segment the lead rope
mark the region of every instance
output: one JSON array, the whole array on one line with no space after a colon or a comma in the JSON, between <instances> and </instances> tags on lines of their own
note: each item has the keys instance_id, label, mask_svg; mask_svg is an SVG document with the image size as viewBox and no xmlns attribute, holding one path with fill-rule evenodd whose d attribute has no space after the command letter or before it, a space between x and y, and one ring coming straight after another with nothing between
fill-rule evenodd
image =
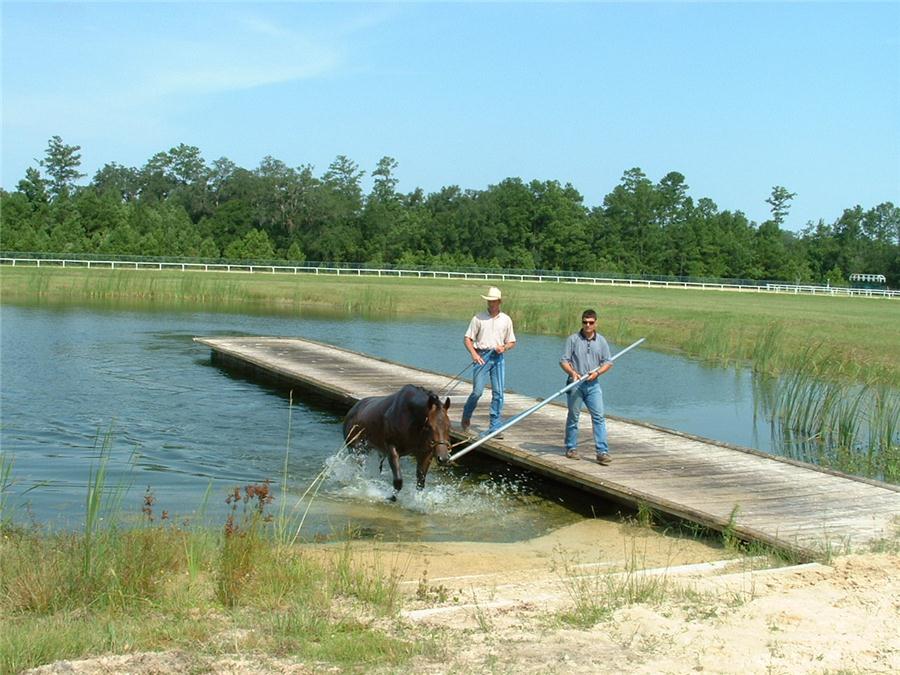
<instances>
[{"instance_id":1,"label":"lead rope","mask_svg":"<svg viewBox=\"0 0 900 675\"><path fill-rule=\"evenodd\" d=\"M455 376L451 379L441 388L437 394L439 397L444 396L449 396L459 385L462 381L461 377L468 369L472 367L473 362L470 362Z\"/></svg>"},{"instance_id":2,"label":"lead rope","mask_svg":"<svg viewBox=\"0 0 900 675\"><path fill-rule=\"evenodd\" d=\"M448 381L440 391L439 396L449 396L459 385L462 381L461 376L470 368L474 365L474 362L470 362L452 379ZM469 438L467 437L456 443L450 445L450 451L460 445L468 442ZM447 389L452 384L453 386Z\"/></svg>"}]
</instances>

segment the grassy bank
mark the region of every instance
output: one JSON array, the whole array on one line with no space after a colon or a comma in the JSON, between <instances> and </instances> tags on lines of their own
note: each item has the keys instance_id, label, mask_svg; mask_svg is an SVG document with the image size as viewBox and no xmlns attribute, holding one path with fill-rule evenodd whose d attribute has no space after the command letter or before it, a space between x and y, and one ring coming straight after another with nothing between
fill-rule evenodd
<instances>
[{"instance_id":1,"label":"grassy bank","mask_svg":"<svg viewBox=\"0 0 900 675\"><path fill-rule=\"evenodd\" d=\"M253 672L265 672L269 659L315 672L397 672L409 668L414 659L440 664L449 653L439 632L406 622L399 611L411 598L400 582L409 572L413 554L386 554L373 542L348 541L338 544L299 547L293 542L303 525L302 504L288 510L283 499L279 505L268 481L234 488L225 498L232 510L221 528L209 528L171 517L156 502L150 490L145 494L139 519L128 517L120 499L124 487L107 484L106 469L112 449L108 435L88 479L83 528L76 532L53 532L17 525L6 501L13 482L12 459L0 455L0 662L0 673L15 673L44 664L102 655L170 652L191 654L189 672L217 671L202 664L230 655L241 656ZM610 584L604 608L660 599L664 588L653 585L654 594L624 594L621 584ZM420 602L447 602L449 594L445 587L429 586L425 571L414 594ZM626 569L628 580L636 573L636 557ZM589 602L574 589L576 598L583 606ZM563 578L581 573L573 567ZM590 623L603 618L593 612ZM693 539L703 532L690 530ZM583 616L579 625L591 625Z\"/></svg>"},{"instance_id":2,"label":"grassy bank","mask_svg":"<svg viewBox=\"0 0 900 675\"><path fill-rule=\"evenodd\" d=\"M272 498L267 484L246 486L229 497L235 512L218 532L175 522L154 508L151 494L145 500L141 525L124 528L115 524L122 519L99 504L96 494L105 490L101 473L91 476L84 531L76 533L45 533L12 525L9 520L0 521L0 616L0 673L13 673L45 663L94 655L178 650L211 658L226 652L277 657L338 670L400 667L416 655L433 655L439 647L433 639L412 633L397 620L400 607L399 577L403 570L358 561L359 543L334 547L330 556L304 554L303 550L278 539L277 521L266 512Z\"/></svg>"},{"instance_id":3,"label":"grassy bank","mask_svg":"<svg viewBox=\"0 0 900 675\"><path fill-rule=\"evenodd\" d=\"M900 302L883 299L747 294L731 292L503 282L504 306L521 333L564 335L576 329L580 312L588 306L599 310L602 333L619 344L646 336L648 348L681 353L720 364L750 363L760 372L777 373L802 369L828 380L900 387ZM382 278L155 271L127 271L5 267L0 272L3 302L119 303L132 307L184 307L256 312L360 315L377 318L430 317L458 319L462 325L484 304L480 297L489 282Z\"/></svg>"},{"instance_id":4,"label":"grassy bank","mask_svg":"<svg viewBox=\"0 0 900 675\"><path fill-rule=\"evenodd\" d=\"M112 452L111 433L95 448L98 458L88 478L82 530L55 532L18 525L8 497L14 482L13 457L0 455L0 673L14 673L47 663L92 655L173 651L214 658L222 652L277 657L343 671L362 667L395 669L415 656L434 654L437 642L411 633L398 621L401 602L400 583L404 561L392 560L389 567L359 556L361 544L345 543L314 556L293 544L303 525L302 503L289 510L285 500L277 508L270 481L233 488L225 498L231 511L220 529L170 517L147 488L138 520L129 516L121 503L126 484L109 485L106 472ZM208 491L197 514L200 523L209 496Z\"/></svg>"},{"instance_id":5,"label":"grassy bank","mask_svg":"<svg viewBox=\"0 0 900 675\"><path fill-rule=\"evenodd\" d=\"M4 567L0 590L0 607L3 613L0 658L0 672L12 673L49 662L98 654L180 649L208 654L234 649L236 638L244 651L286 656L307 662L323 662L342 670L357 665L401 665L413 656L434 650L434 644L419 641L393 624L398 607L396 578L386 569L382 576L356 565L350 549L329 564L307 558L300 551L249 538L231 539L218 534L186 531L177 527L148 527L136 530L106 533L92 544L102 548L93 568L83 572L85 537L72 535L41 536L21 531L5 531L0 549Z\"/></svg>"}]
</instances>

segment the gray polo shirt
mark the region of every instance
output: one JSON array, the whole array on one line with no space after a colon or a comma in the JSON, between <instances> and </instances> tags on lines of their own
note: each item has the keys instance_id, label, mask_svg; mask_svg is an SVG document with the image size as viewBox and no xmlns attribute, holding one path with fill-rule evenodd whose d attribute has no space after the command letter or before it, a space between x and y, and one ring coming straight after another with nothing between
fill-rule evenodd
<instances>
[{"instance_id":1,"label":"gray polo shirt","mask_svg":"<svg viewBox=\"0 0 900 675\"><path fill-rule=\"evenodd\" d=\"M599 334L595 333L593 339L589 340L585 338L582 332L578 331L567 338L564 351L560 362L568 362L581 376L597 368L611 359L611 353L607 341Z\"/></svg>"}]
</instances>

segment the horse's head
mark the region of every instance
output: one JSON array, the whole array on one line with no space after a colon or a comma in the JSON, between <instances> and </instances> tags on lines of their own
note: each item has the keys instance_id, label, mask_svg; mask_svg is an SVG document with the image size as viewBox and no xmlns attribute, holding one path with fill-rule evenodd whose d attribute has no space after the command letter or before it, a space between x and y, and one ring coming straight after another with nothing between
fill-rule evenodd
<instances>
[{"instance_id":1,"label":"horse's head","mask_svg":"<svg viewBox=\"0 0 900 675\"><path fill-rule=\"evenodd\" d=\"M429 393L426 415L425 429L427 437L428 449L433 452L439 464L445 464L449 461L451 445L450 431L451 425L448 411L451 403L449 396L443 404L437 395Z\"/></svg>"}]
</instances>

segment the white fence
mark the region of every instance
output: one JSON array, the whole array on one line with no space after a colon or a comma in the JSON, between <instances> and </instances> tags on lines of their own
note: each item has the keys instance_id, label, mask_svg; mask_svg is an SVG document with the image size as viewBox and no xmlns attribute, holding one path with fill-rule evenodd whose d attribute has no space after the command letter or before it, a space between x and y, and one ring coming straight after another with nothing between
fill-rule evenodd
<instances>
[{"instance_id":1,"label":"white fence","mask_svg":"<svg viewBox=\"0 0 900 675\"><path fill-rule=\"evenodd\" d=\"M510 280L543 283L566 283L588 285L608 285L665 288L717 290L744 292L891 298L900 297L900 291L889 290L769 283L754 285L723 282L710 282L594 277L567 274L537 273L443 271L345 267L321 265L271 265L265 264L145 261L10 257L0 257L0 266L18 266L137 270L166 270L243 273L300 274L346 276L364 276L506 281Z\"/></svg>"}]
</instances>

